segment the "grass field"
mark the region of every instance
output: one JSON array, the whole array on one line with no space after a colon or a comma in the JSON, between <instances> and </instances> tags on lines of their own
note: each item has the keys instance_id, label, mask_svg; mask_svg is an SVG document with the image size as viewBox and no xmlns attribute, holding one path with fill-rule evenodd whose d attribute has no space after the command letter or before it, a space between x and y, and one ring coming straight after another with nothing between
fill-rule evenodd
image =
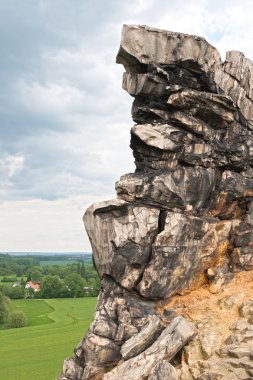
<instances>
[{"instance_id":1,"label":"grass field","mask_svg":"<svg viewBox=\"0 0 253 380\"><path fill-rule=\"evenodd\" d=\"M21 279L22 278L15 275L10 275L8 276L0 276L0 282L1 282L3 278L8 278L10 281L9 282L13 283L13 280L11 279L16 278L15 282L16 281L20 281Z\"/></svg>"},{"instance_id":2,"label":"grass field","mask_svg":"<svg viewBox=\"0 0 253 380\"><path fill-rule=\"evenodd\" d=\"M27 315L29 320L30 326L24 328L5 330L0 330L0 356L1 360L0 369L0 379L9 380L55 380L61 371L64 358L72 355L73 349L78 343L87 329L93 317L96 303L96 298L92 297L88 298L70 299L30 300L12 300L14 308L22 309Z\"/></svg>"}]
</instances>

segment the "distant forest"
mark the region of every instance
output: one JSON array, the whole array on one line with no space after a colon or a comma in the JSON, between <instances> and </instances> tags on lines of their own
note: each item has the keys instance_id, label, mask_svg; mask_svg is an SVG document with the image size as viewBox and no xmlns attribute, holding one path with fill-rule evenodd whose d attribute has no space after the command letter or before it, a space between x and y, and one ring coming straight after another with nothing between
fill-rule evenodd
<instances>
[{"instance_id":1,"label":"distant forest","mask_svg":"<svg viewBox=\"0 0 253 380\"><path fill-rule=\"evenodd\" d=\"M100 288L100 279L93 265L91 255L44 255L29 255L19 256L4 254L0 254L0 290L3 295L12 299L23 298L51 298L74 297L97 296ZM37 285L37 292L32 288L27 288L29 282Z\"/></svg>"}]
</instances>

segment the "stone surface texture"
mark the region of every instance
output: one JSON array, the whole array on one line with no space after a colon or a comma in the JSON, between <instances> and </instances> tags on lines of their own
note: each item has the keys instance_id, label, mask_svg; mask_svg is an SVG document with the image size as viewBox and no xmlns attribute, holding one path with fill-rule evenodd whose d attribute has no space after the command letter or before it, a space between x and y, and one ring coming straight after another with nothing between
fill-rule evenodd
<instances>
[{"instance_id":1,"label":"stone surface texture","mask_svg":"<svg viewBox=\"0 0 253 380\"><path fill-rule=\"evenodd\" d=\"M133 97L132 118L136 124L131 128L131 146L137 171L122 176L116 183L117 199L98 203L89 207L84 216L84 224L92 245L94 264L101 279L101 289L93 322L71 357L64 361L63 372L59 379L82 380L144 380L175 379L182 380L253 379L253 123L253 63L240 52L234 51L227 52L225 62L221 61L219 52L203 38L144 26L124 25L117 63L124 65L123 88Z\"/></svg>"},{"instance_id":2,"label":"stone surface texture","mask_svg":"<svg viewBox=\"0 0 253 380\"><path fill-rule=\"evenodd\" d=\"M144 326L142 330L124 343L121 347L121 354L123 359L125 360L135 356L142 352L152 344L158 337L161 333L164 327L162 327L160 319L154 314L149 320L146 326Z\"/></svg>"},{"instance_id":3,"label":"stone surface texture","mask_svg":"<svg viewBox=\"0 0 253 380\"><path fill-rule=\"evenodd\" d=\"M119 364L118 366L103 377L104 380L129 380L136 379L145 380L151 373L156 364L165 360L165 359L169 362L176 354L190 339L194 337L196 333L194 328L190 326L188 322L183 317L176 317L167 328L163 330L163 331L154 343L144 351L138 355Z\"/></svg>"}]
</instances>

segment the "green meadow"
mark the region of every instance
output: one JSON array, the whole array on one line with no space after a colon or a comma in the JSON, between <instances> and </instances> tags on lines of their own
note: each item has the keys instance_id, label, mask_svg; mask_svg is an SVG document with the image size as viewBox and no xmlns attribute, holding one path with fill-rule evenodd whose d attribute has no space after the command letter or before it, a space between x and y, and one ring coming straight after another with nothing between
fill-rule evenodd
<instances>
[{"instance_id":1,"label":"green meadow","mask_svg":"<svg viewBox=\"0 0 253 380\"><path fill-rule=\"evenodd\" d=\"M83 298L55 299L38 300L34 299L12 301L13 308L22 310L27 314L29 326L28 327L13 329L0 329L0 356L1 360L0 369L0 379L9 380L55 380L61 371L64 358L72 355L73 349L78 343L83 335L87 330L93 316L97 299L94 297L87 297Z\"/></svg>"}]
</instances>

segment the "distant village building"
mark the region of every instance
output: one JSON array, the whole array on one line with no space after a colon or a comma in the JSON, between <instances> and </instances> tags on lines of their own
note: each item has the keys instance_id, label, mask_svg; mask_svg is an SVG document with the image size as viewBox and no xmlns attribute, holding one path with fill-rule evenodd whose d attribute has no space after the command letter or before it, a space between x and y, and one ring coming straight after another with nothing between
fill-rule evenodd
<instances>
[{"instance_id":1,"label":"distant village building","mask_svg":"<svg viewBox=\"0 0 253 380\"><path fill-rule=\"evenodd\" d=\"M35 293L36 292L39 292L40 290L40 285L36 283L31 282L33 281L28 281L25 286L25 289L33 289Z\"/></svg>"},{"instance_id":2,"label":"distant village building","mask_svg":"<svg viewBox=\"0 0 253 380\"><path fill-rule=\"evenodd\" d=\"M21 282L19 281L17 282L16 282L11 286L14 287L20 287L21 286Z\"/></svg>"},{"instance_id":3,"label":"distant village building","mask_svg":"<svg viewBox=\"0 0 253 380\"><path fill-rule=\"evenodd\" d=\"M87 294L94 289L92 288L94 287L83 287L85 293Z\"/></svg>"}]
</instances>

